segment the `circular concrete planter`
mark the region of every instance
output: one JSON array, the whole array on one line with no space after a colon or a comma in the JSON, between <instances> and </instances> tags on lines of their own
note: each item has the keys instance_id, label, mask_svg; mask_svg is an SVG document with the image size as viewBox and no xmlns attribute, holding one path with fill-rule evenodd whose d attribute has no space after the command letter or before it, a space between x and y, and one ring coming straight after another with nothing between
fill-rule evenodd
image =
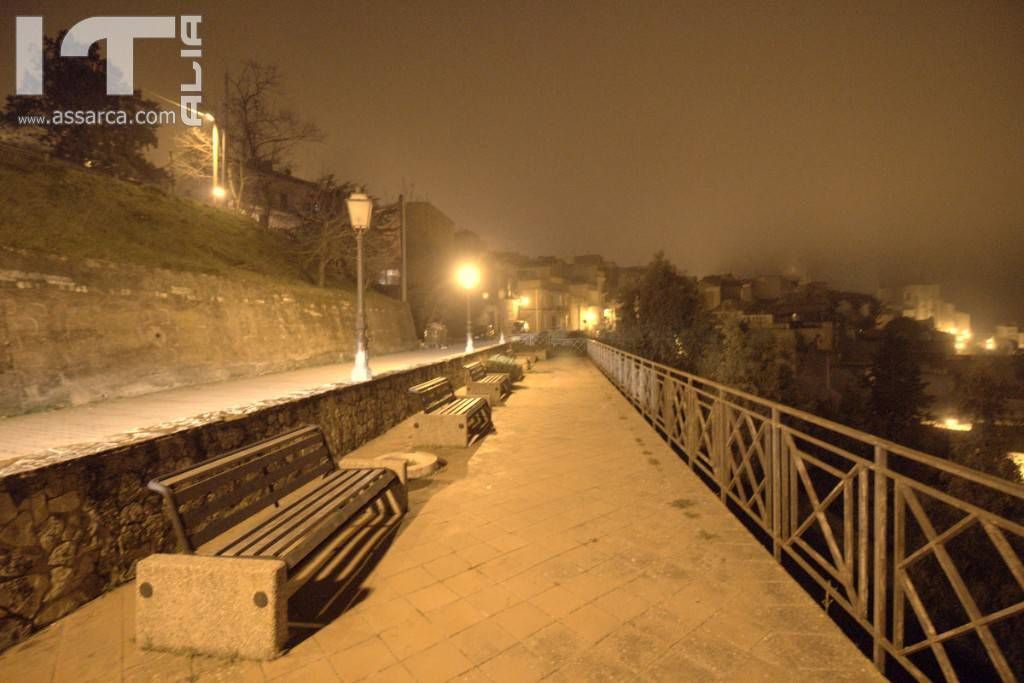
<instances>
[{"instance_id":1,"label":"circular concrete planter","mask_svg":"<svg viewBox=\"0 0 1024 683\"><path fill-rule=\"evenodd\" d=\"M403 458L408 464L408 470L407 475L410 480L426 477L437 471L442 465L437 456L431 453L422 451L413 451L409 452L398 452L385 454L376 459L387 458Z\"/></svg>"}]
</instances>

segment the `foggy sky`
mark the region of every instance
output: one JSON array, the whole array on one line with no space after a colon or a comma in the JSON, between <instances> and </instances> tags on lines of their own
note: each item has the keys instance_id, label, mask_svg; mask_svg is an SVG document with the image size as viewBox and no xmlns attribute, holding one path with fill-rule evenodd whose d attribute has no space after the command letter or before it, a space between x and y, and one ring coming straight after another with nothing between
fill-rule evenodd
<instances>
[{"instance_id":1,"label":"foggy sky","mask_svg":"<svg viewBox=\"0 0 1024 683\"><path fill-rule=\"evenodd\" d=\"M623 264L644 263L658 249L695 276L724 270L753 274L790 268L841 285L872 291L882 282L939 281L950 298L983 326L1024 317L1024 2L839 3L687 2L304 2L5 2L0 17L0 88L13 93L14 15L42 14L47 35L88 15L203 14L207 98L218 104L225 66L253 57L280 65L288 78L293 105L329 133L325 144L299 154L295 171L311 177L326 171L367 183L374 194L390 198L402 191L433 202L464 228L476 231L494 248L555 255L598 252ZM172 40L136 43L136 86L174 98L190 72Z\"/></svg>"}]
</instances>

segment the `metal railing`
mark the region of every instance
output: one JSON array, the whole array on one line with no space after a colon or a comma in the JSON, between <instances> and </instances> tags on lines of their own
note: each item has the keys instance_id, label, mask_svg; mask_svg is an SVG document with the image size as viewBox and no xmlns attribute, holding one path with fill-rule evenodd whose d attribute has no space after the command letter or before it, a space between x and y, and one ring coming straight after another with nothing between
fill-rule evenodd
<instances>
[{"instance_id":1,"label":"metal railing","mask_svg":"<svg viewBox=\"0 0 1024 683\"><path fill-rule=\"evenodd\" d=\"M587 339L580 337L565 337L563 338L554 338L550 340L549 345L553 350L565 350L580 355L587 355Z\"/></svg>"},{"instance_id":2,"label":"metal railing","mask_svg":"<svg viewBox=\"0 0 1024 683\"><path fill-rule=\"evenodd\" d=\"M796 564L824 593L824 604L838 604L871 640L874 664L883 672L893 663L918 680L995 679L1014 682L1021 673L1024 626L1024 517L1024 486L926 454L819 417L642 358L591 339L588 344L588 356L640 412L726 502L761 530L777 561Z\"/></svg>"}]
</instances>

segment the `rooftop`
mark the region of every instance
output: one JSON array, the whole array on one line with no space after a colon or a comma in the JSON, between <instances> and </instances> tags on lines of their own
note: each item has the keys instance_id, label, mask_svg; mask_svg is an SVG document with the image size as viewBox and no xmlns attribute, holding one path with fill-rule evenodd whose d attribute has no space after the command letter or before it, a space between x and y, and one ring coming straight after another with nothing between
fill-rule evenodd
<instances>
[{"instance_id":1,"label":"rooftop","mask_svg":"<svg viewBox=\"0 0 1024 683\"><path fill-rule=\"evenodd\" d=\"M278 660L262 663L140 651L133 643L133 590L129 584L104 595L0 656L1 680L418 680L567 681L590 680L882 680L871 664L586 359L558 358L539 365L494 417L497 430L472 449L439 449L448 468L410 487L410 510L399 535L363 585L362 599L318 631L294 632L290 650ZM403 424L351 454L364 458L408 448L409 424Z\"/></svg>"}]
</instances>

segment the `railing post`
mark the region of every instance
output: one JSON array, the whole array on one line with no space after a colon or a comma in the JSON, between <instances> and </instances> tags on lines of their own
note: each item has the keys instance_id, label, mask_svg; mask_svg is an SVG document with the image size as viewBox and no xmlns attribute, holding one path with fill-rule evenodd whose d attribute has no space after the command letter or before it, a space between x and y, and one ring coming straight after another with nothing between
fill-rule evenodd
<instances>
[{"instance_id":1,"label":"railing post","mask_svg":"<svg viewBox=\"0 0 1024 683\"><path fill-rule=\"evenodd\" d=\"M857 560L857 604L858 616L863 619L867 618L869 594L870 590L868 574L869 570L870 539L869 534L869 502L870 498L869 483L869 468L861 467L857 477L857 504L858 516L857 527L858 533Z\"/></svg>"},{"instance_id":2,"label":"railing post","mask_svg":"<svg viewBox=\"0 0 1024 683\"><path fill-rule=\"evenodd\" d=\"M726 406L722 390L719 386L716 390L716 400L714 406L714 419L713 440L716 447L712 450L715 454L713 459L716 470L716 477L720 487L720 497L723 503L727 502L729 471L727 460L726 435Z\"/></svg>"},{"instance_id":3,"label":"railing post","mask_svg":"<svg viewBox=\"0 0 1024 683\"><path fill-rule=\"evenodd\" d=\"M771 427L769 451L769 473L770 481L767 489L770 496L769 508L771 516L772 542L773 555L776 561L781 561L782 535L781 515L782 507L782 493L783 489L781 483L782 462L780 424L780 410L774 405L771 410Z\"/></svg>"},{"instance_id":4,"label":"railing post","mask_svg":"<svg viewBox=\"0 0 1024 683\"><path fill-rule=\"evenodd\" d=\"M691 468L695 468L695 457L698 447L696 431L699 420L697 415L698 405L694 388L692 377L687 377L687 382L684 392L684 401L686 408L686 412L684 416L684 437L685 449L689 458Z\"/></svg>"},{"instance_id":5,"label":"railing post","mask_svg":"<svg viewBox=\"0 0 1024 683\"><path fill-rule=\"evenodd\" d=\"M873 575L874 598L873 605L873 660L876 667L880 672L885 673L886 655L884 644L886 635L887 599L887 548L888 526L887 483L887 451L881 446L876 445L875 449L873 506L874 522L873 546L874 550Z\"/></svg>"}]
</instances>

